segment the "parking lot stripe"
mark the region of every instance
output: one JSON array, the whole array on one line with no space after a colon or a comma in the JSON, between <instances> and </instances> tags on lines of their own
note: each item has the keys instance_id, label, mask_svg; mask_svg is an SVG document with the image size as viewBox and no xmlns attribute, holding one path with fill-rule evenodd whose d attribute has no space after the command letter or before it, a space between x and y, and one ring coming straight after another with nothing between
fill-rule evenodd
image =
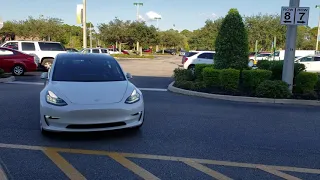
<instances>
[{"instance_id":1,"label":"parking lot stripe","mask_svg":"<svg viewBox=\"0 0 320 180\"><path fill-rule=\"evenodd\" d=\"M0 180L8 180L7 176L6 175L6 174L1 165L0 166Z\"/></svg>"},{"instance_id":2,"label":"parking lot stripe","mask_svg":"<svg viewBox=\"0 0 320 180\"><path fill-rule=\"evenodd\" d=\"M222 174L207 167L203 165L196 162L188 161L184 161L184 163L204 173L218 180L232 180L232 179Z\"/></svg>"},{"instance_id":3,"label":"parking lot stripe","mask_svg":"<svg viewBox=\"0 0 320 180\"><path fill-rule=\"evenodd\" d=\"M0 148L24 149L29 150L44 150L49 149L58 152L62 152L79 154L96 155L105 155L109 156L110 154L111 153L117 153L122 156L128 158L133 158L150 159L157 160L178 161L182 162L187 161L192 161L196 162L200 164L206 164L226 166L232 167L236 167L251 168L255 169L261 167L261 166L270 168L275 170L282 171L296 172L305 173L316 174L320 174L320 169L300 168L296 167L280 166L269 165L257 164L245 163L225 161L221 161L205 159L188 158L182 157L167 156L157 155L142 154L126 153L110 152L101 150L94 150L72 149L62 148L48 147L34 146L24 145L8 144L0 143Z\"/></svg>"},{"instance_id":4,"label":"parking lot stripe","mask_svg":"<svg viewBox=\"0 0 320 180\"><path fill-rule=\"evenodd\" d=\"M303 180L299 178L298 178L282 172L275 169L269 168L271 167L263 166L258 166L257 168L266 172L270 173L274 175L282 178L288 180Z\"/></svg>"},{"instance_id":5,"label":"parking lot stripe","mask_svg":"<svg viewBox=\"0 0 320 180\"><path fill-rule=\"evenodd\" d=\"M77 170L66 160L57 152L53 150L47 149L42 151L61 169L64 172L66 176L72 180L85 180L86 178Z\"/></svg>"},{"instance_id":6,"label":"parking lot stripe","mask_svg":"<svg viewBox=\"0 0 320 180\"><path fill-rule=\"evenodd\" d=\"M148 171L139 166L118 153L110 153L108 156L115 160L115 161L119 163L123 166L135 173L137 175L144 179L149 180L159 180L159 178L155 176Z\"/></svg>"}]
</instances>

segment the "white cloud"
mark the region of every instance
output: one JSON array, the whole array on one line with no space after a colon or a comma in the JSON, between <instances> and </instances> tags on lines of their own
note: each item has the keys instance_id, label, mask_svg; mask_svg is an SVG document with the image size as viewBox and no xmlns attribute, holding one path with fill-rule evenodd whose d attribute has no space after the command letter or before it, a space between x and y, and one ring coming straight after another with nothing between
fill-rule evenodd
<instances>
[{"instance_id":1,"label":"white cloud","mask_svg":"<svg viewBox=\"0 0 320 180\"><path fill-rule=\"evenodd\" d=\"M139 21L145 21L145 18L143 16L139 15Z\"/></svg>"},{"instance_id":2,"label":"white cloud","mask_svg":"<svg viewBox=\"0 0 320 180\"><path fill-rule=\"evenodd\" d=\"M153 11L150 11L146 13L146 17L148 21L154 21L156 17L157 18L161 18L163 17L159 14Z\"/></svg>"}]
</instances>

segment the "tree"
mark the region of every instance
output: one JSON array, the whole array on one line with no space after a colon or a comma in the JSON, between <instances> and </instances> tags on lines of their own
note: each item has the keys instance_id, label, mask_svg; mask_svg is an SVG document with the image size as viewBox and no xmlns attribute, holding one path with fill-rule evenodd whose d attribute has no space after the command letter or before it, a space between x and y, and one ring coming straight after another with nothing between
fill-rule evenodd
<instances>
[{"instance_id":1,"label":"tree","mask_svg":"<svg viewBox=\"0 0 320 180\"><path fill-rule=\"evenodd\" d=\"M230 9L228 13L222 22L222 24L215 42L216 52L214 61L216 68L221 69L232 68L241 70L248 67L248 56L249 52L247 31L243 22L242 18L237 9Z\"/></svg>"}]
</instances>

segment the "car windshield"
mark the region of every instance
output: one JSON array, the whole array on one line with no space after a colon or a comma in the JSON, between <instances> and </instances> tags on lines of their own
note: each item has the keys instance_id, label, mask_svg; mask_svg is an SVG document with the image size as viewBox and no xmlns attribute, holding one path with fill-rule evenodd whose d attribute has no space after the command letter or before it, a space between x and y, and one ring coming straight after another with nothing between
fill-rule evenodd
<instances>
[{"instance_id":1,"label":"car windshield","mask_svg":"<svg viewBox=\"0 0 320 180\"><path fill-rule=\"evenodd\" d=\"M186 57L190 57L198 53L196 52L186 52L185 55Z\"/></svg>"},{"instance_id":2,"label":"car windshield","mask_svg":"<svg viewBox=\"0 0 320 180\"><path fill-rule=\"evenodd\" d=\"M122 81L126 80L126 79L119 65L115 60L107 58L99 57L84 57L79 58L79 56L75 57L71 57L65 58L67 57L61 57L56 59L56 63L54 67L53 72L52 81L58 81L81 82L96 82L117 81Z\"/></svg>"}]
</instances>

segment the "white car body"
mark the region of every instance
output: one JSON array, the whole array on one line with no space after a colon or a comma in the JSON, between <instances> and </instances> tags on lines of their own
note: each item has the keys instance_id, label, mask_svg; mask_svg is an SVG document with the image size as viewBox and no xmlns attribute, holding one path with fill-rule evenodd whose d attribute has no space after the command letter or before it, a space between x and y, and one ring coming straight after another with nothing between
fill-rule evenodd
<instances>
[{"instance_id":1,"label":"white car body","mask_svg":"<svg viewBox=\"0 0 320 180\"><path fill-rule=\"evenodd\" d=\"M110 51L106 48L85 48L81 50L80 53L86 54L90 53L99 54L103 54L110 55Z\"/></svg>"},{"instance_id":2,"label":"white car body","mask_svg":"<svg viewBox=\"0 0 320 180\"><path fill-rule=\"evenodd\" d=\"M128 79L132 76L123 72L121 67L113 57L94 54L81 54L69 54L70 57L83 58L91 59L98 58L110 59L116 63L121 70L123 76L123 80L113 81L87 82L67 81L54 81L55 66L62 66L56 64L59 58L67 58L67 56L58 55L49 73L42 75L42 78L47 78L44 89L40 93L40 127L43 132L49 131L58 132L89 132L111 130L127 128L134 128L142 126L144 119L144 101L141 91L132 84ZM135 97L139 97L138 100L132 103L128 103L128 97L133 97L133 93ZM62 102L62 105L58 103L55 102ZM70 58L71 61L75 58ZM54 101L51 99L57 99Z\"/></svg>"},{"instance_id":3,"label":"white car body","mask_svg":"<svg viewBox=\"0 0 320 180\"><path fill-rule=\"evenodd\" d=\"M108 48L108 50L110 53L111 54L123 54L123 53L117 50L118 49Z\"/></svg>"},{"instance_id":4,"label":"white car body","mask_svg":"<svg viewBox=\"0 0 320 180\"><path fill-rule=\"evenodd\" d=\"M54 59L58 54L63 53L67 53L65 49L61 43L59 42L38 41L7 41L0 46L3 47L15 47L11 49L14 49L20 51L24 53L29 54L35 56L36 60L38 64L41 64L47 68L49 68L51 65ZM49 45L51 45L51 49L50 47Z\"/></svg>"},{"instance_id":5,"label":"white car body","mask_svg":"<svg viewBox=\"0 0 320 180\"><path fill-rule=\"evenodd\" d=\"M315 55L316 53L316 51L314 50L296 50L295 52L295 56L298 57L300 56L301 57L312 55ZM272 54L269 58L269 60L284 60L285 56L285 50L279 50L281 51L276 51L274 56L274 58Z\"/></svg>"},{"instance_id":6,"label":"white car body","mask_svg":"<svg viewBox=\"0 0 320 180\"><path fill-rule=\"evenodd\" d=\"M306 71L309 72L320 73L320 55L311 54L306 56L300 57L295 59L296 62L299 63L304 64L306 68Z\"/></svg>"},{"instance_id":7,"label":"white car body","mask_svg":"<svg viewBox=\"0 0 320 180\"><path fill-rule=\"evenodd\" d=\"M214 62L214 57L215 51L191 51L187 53L186 54L182 59L182 62L184 69L189 69L193 67L197 64L213 64Z\"/></svg>"}]
</instances>

